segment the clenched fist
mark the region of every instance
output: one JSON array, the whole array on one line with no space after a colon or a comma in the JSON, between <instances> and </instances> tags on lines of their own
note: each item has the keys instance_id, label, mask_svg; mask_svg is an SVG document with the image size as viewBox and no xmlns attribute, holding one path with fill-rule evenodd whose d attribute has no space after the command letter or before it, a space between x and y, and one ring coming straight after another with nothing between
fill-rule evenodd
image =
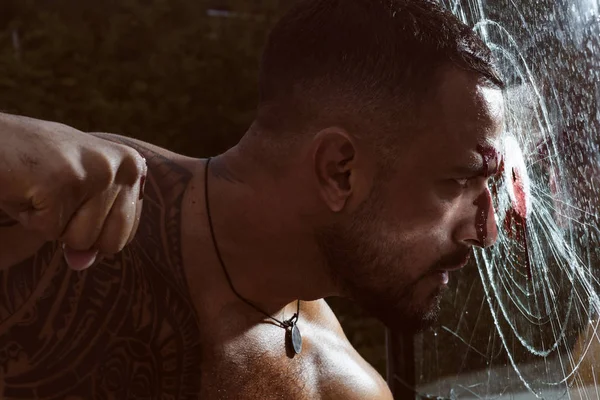
<instances>
[{"instance_id":1,"label":"clenched fist","mask_svg":"<svg viewBox=\"0 0 600 400\"><path fill-rule=\"evenodd\" d=\"M144 158L133 149L83 133L65 125L22 117L0 114L0 209L28 229L39 232L48 240L58 240L64 244L65 257L70 267L77 270L84 269L93 264L98 254L113 254L122 250L134 237L139 221L142 205L143 189L147 168Z\"/></svg>"}]
</instances>

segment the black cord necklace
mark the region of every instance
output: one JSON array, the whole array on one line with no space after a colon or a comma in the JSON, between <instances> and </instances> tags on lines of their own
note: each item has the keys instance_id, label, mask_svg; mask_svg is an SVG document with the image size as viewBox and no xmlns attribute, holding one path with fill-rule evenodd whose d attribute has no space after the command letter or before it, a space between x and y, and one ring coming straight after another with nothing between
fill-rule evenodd
<instances>
[{"instance_id":1,"label":"black cord necklace","mask_svg":"<svg viewBox=\"0 0 600 400\"><path fill-rule=\"evenodd\" d=\"M268 318L274 321L277 325L286 330L286 342L291 344L291 349L295 354L299 354L302 349L302 337L297 324L300 313L300 300L297 301L297 312L289 319L281 321L273 317L245 298L238 293L233 284L230 276L226 268L217 243L211 216L209 202L208 186L209 166L211 158L208 158L205 165L205 200L207 217L211 236L217 257L232 291L238 298L251 307Z\"/></svg>"}]
</instances>

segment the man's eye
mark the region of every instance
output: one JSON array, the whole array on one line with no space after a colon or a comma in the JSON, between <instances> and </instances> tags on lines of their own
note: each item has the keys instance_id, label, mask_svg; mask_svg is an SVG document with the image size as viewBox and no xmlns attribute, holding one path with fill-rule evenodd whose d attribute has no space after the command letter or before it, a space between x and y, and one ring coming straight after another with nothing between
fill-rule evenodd
<instances>
[{"instance_id":1,"label":"man's eye","mask_svg":"<svg viewBox=\"0 0 600 400\"><path fill-rule=\"evenodd\" d=\"M467 187L470 180L469 178L465 178L461 179L455 179L455 180L459 185L459 186L467 188L465 187Z\"/></svg>"}]
</instances>

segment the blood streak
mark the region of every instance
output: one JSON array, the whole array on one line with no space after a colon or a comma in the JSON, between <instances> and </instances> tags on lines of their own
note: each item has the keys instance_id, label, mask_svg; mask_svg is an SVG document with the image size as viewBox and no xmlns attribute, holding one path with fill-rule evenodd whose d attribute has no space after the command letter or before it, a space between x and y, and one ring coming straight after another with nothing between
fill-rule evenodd
<instances>
[{"instance_id":1,"label":"blood streak","mask_svg":"<svg viewBox=\"0 0 600 400\"><path fill-rule=\"evenodd\" d=\"M532 280L532 273L529 258L527 235L527 202L525 184L524 180L518 168L512 164L509 160L499 156L498 152L493 147L489 147L478 145L477 150L483 158L483 168L482 175L487 178L493 175L498 176L507 173L511 174L506 179L508 180L507 184L511 185L513 195L511 201L511 205L503 222L503 225L508 237L515 240L522 245L526 270L528 279ZM487 189L477 198L473 204L477 207L475 226L478 239L481 244L485 245L488 236L487 227L489 213L492 206L492 195L497 196L497 187L496 182L492 182L491 186L492 194ZM521 150L517 148L510 148L510 153L517 151ZM514 157L514 154L506 154L510 157ZM493 164L495 168L490 168Z\"/></svg>"},{"instance_id":2,"label":"blood streak","mask_svg":"<svg viewBox=\"0 0 600 400\"><path fill-rule=\"evenodd\" d=\"M503 176L502 175L504 171L504 158L500 157L499 163L496 174L495 175L495 179L491 183L491 191L492 197L493 199L497 198L498 194L498 190L497 179L498 177Z\"/></svg>"},{"instance_id":3,"label":"blood streak","mask_svg":"<svg viewBox=\"0 0 600 400\"><path fill-rule=\"evenodd\" d=\"M477 207L475 225L478 240L481 245L484 246L488 237L487 226L489 213L492 206L492 201L490 192L486 189L475 201L473 204ZM483 176L487 178L495 174L498 167L498 152L493 147L489 147L478 145L477 150L483 158ZM496 166L492 171L490 167L492 163Z\"/></svg>"},{"instance_id":4,"label":"blood streak","mask_svg":"<svg viewBox=\"0 0 600 400\"><path fill-rule=\"evenodd\" d=\"M532 280L532 272L529 257L527 234L527 212L526 195L523 180L519 171L514 166L511 171L511 184L513 189L514 197L512 200L510 209L507 212L503 225L508 237L515 240L523 246L523 255L528 279Z\"/></svg>"},{"instance_id":5,"label":"blood streak","mask_svg":"<svg viewBox=\"0 0 600 400\"><path fill-rule=\"evenodd\" d=\"M484 177L489 177L495 174L498 168L498 153L496 149L492 147L487 146L478 145L477 150L482 157L483 161L483 173ZM490 170L490 164L493 164L497 167L493 170Z\"/></svg>"},{"instance_id":6,"label":"blood streak","mask_svg":"<svg viewBox=\"0 0 600 400\"><path fill-rule=\"evenodd\" d=\"M503 140L504 148L503 150L505 163L503 176L508 191L510 202L503 223L503 227L506 233L507 238L512 239L518 246L512 246L513 250L516 254L514 256L519 258L526 269L528 279L532 280L532 272L528 244L528 217L530 204L529 203L529 180L527 175L526 166L519 143L514 136L508 135Z\"/></svg>"},{"instance_id":7,"label":"blood streak","mask_svg":"<svg viewBox=\"0 0 600 400\"><path fill-rule=\"evenodd\" d=\"M512 202L512 206L517 213L525 220L527 216L527 210L526 197L524 185L523 180L519 172L514 167L512 170L512 181L514 196L514 198Z\"/></svg>"}]
</instances>

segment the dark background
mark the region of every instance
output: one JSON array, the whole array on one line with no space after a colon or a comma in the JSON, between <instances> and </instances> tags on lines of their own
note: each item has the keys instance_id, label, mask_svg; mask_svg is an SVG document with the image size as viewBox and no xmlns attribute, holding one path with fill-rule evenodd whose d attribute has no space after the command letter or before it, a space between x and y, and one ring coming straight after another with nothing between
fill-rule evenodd
<instances>
[{"instance_id":1,"label":"dark background","mask_svg":"<svg viewBox=\"0 0 600 400\"><path fill-rule=\"evenodd\" d=\"M256 107L258 61L267 32L284 8L282 1L270 0L198 1L194 0L0 0L0 111L66 123L83 131L101 131L131 136L192 157L202 157L219 153L236 143L252 121ZM345 300L329 299L349 338L359 352L385 376L385 333L382 326Z\"/></svg>"}]
</instances>

